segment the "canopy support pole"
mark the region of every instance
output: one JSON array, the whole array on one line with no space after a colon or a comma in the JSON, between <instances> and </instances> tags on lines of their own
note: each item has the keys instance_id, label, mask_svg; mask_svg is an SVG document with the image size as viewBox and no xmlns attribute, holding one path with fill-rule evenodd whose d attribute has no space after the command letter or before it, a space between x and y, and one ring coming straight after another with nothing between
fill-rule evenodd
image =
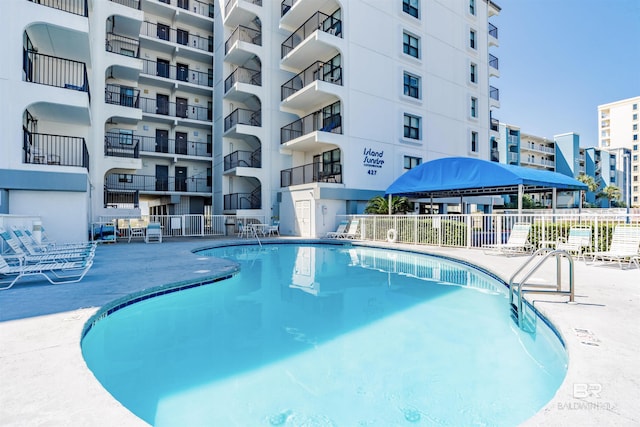
<instances>
[{"instance_id":1,"label":"canopy support pole","mask_svg":"<svg viewBox=\"0 0 640 427\"><path fill-rule=\"evenodd\" d=\"M388 199L388 215L392 215L392 194L389 194Z\"/></svg>"},{"instance_id":2,"label":"canopy support pole","mask_svg":"<svg viewBox=\"0 0 640 427\"><path fill-rule=\"evenodd\" d=\"M432 216L434 212L433 207L433 193L431 193L430 196L430 213Z\"/></svg>"},{"instance_id":3,"label":"canopy support pole","mask_svg":"<svg viewBox=\"0 0 640 427\"><path fill-rule=\"evenodd\" d=\"M521 215L522 213L523 200L524 192L524 185L522 184L518 184L518 215Z\"/></svg>"}]
</instances>

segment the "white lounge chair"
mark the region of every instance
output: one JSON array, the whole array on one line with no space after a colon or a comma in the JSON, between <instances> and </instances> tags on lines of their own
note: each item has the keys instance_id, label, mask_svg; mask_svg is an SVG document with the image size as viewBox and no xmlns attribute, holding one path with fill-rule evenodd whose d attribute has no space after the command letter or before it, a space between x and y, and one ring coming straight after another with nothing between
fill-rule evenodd
<instances>
[{"instance_id":1,"label":"white lounge chair","mask_svg":"<svg viewBox=\"0 0 640 427\"><path fill-rule=\"evenodd\" d=\"M158 243L162 243L162 228L160 223L154 222L150 222L146 229L145 242L148 243L154 241Z\"/></svg>"},{"instance_id":2,"label":"white lounge chair","mask_svg":"<svg viewBox=\"0 0 640 427\"><path fill-rule=\"evenodd\" d=\"M33 246L42 248L47 251L50 250L78 250L89 249L97 245L97 242L77 242L57 243L48 239L44 238L45 234L43 233L40 245L36 240L32 233L27 227L21 230L27 238L28 237Z\"/></svg>"},{"instance_id":3,"label":"white lounge chair","mask_svg":"<svg viewBox=\"0 0 640 427\"><path fill-rule=\"evenodd\" d=\"M357 238L358 227L359 225L359 220L357 219L353 219L349 224L348 229L344 232L336 235L336 238L341 239L353 239Z\"/></svg>"},{"instance_id":4,"label":"white lounge chair","mask_svg":"<svg viewBox=\"0 0 640 427\"><path fill-rule=\"evenodd\" d=\"M584 260L584 250L590 250L591 246L591 228L580 228L574 227L570 229L567 239L560 239L556 244L556 249L563 250L576 257L579 260L581 256Z\"/></svg>"},{"instance_id":5,"label":"white lounge chair","mask_svg":"<svg viewBox=\"0 0 640 427\"><path fill-rule=\"evenodd\" d=\"M349 221L345 220L344 220L339 223L339 224L336 230L336 231L331 232L327 232L326 237L329 238L336 238L340 235L344 234L349 224Z\"/></svg>"},{"instance_id":6,"label":"white lounge chair","mask_svg":"<svg viewBox=\"0 0 640 427\"><path fill-rule=\"evenodd\" d=\"M598 251L590 252L585 256L590 256L593 263L599 260L603 262L617 262L622 269L624 261L630 266L633 262L640 269L639 258L640 260L640 227L634 226L627 226L619 225L615 227L610 245L608 251Z\"/></svg>"},{"instance_id":7,"label":"white lounge chair","mask_svg":"<svg viewBox=\"0 0 640 427\"><path fill-rule=\"evenodd\" d=\"M95 250L91 251L55 251L31 254L31 253L25 251L24 246L18 240L13 233L0 227L0 240L3 240L12 251L13 252L12 256L21 259L24 264L35 264L43 262L60 262L81 261L89 258L93 258Z\"/></svg>"},{"instance_id":8,"label":"white lounge chair","mask_svg":"<svg viewBox=\"0 0 640 427\"><path fill-rule=\"evenodd\" d=\"M34 256L45 255L59 255L63 254L67 256L76 258L83 257L93 256L95 252L96 246L92 244L79 248L61 248L59 249L55 247L51 248L46 245L34 245L32 239L26 236L19 228L14 226L12 228L13 234L19 242L19 245L26 250L26 255ZM18 252L15 246L11 246L14 251Z\"/></svg>"},{"instance_id":9,"label":"white lounge chair","mask_svg":"<svg viewBox=\"0 0 640 427\"><path fill-rule=\"evenodd\" d=\"M0 255L0 284L5 284L0 290L5 290L10 288L19 280L24 277L33 276L42 276L48 280L51 284L75 283L81 281L92 265L93 259L74 262L45 262L37 264L23 264L21 258L11 258Z\"/></svg>"},{"instance_id":10,"label":"white lounge chair","mask_svg":"<svg viewBox=\"0 0 640 427\"><path fill-rule=\"evenodd\" d=\"M532 225L528 223L515 223L512 228L511 232L506 243L484 245L483 248L485 253L498 253L507 255L532 253L533 245L528 240L528 236Z\"/></svg>"}]
</instances>

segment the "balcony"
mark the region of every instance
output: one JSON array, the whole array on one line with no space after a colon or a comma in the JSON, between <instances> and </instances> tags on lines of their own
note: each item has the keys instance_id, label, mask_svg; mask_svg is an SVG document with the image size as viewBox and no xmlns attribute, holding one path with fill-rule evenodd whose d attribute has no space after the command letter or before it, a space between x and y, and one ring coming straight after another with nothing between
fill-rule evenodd
<instances>
[{"instance_id":1,"label":"balcony","mask_svg":"<svg viewBox=\"0 0 640 427\"><path fill-rule=\"evenodd\" d=\"M342 21L334 17L320 12L317 12L295 31L281 44L281 64L290 69L301 69L314 59L329 57L336 49L335 44L336 38L342 38Z\"/></svg>"},{"instance_id":2,"label":"balcony","mask_svg":"<svg viewBox=\"0 0 640 427\"><path fill-rule=\"evenodd\" d=\"M225 4L225 17L224 24L231 27L237 26L241 23L249 22L257 16L257 12L256 7L262 7L262 0L227 0Z\"/></svg>"},{"instance_id":3,"label":"balcony","mask_svg":"<svg viewBox=\"0 0 640 427\"><path fill-rule=\"evenodd\" d=\"M138 10L141 10L141 0L111 0L112 2L125 6Z\"/></svg>"},{"instance_id":4,"label":"balcony","mask_svg":"<svg viewBox=\"0 0 640 427\"><path fill-rule=\"evenodd\" d=\"M104 196L104 208L113 208L126 209L139 208L139 192L134 190L132 191L115 191L107 189L105 185Z\"/></svg>"},{"instance_id":5,"label":"balcony","mask_svg":"<svg viewBox=\"0 0 640 427\"><path fill-rule=\"evenodd\" d=\"M84 138L68 136L38 133L31 132L23 127L23 163L28 164L34 164L81 167L85 168L89 171L89 155Z\"/></svg>"},{"instance_id":6,"label":"balcony","mask_svg":"<svg viewBox=\"0 0 640 427\"><path fill-rule=\"evenodd\" d=\"M261 187L258 187L250 193L233 193L224 195L224 211L230 211L242 209L261 209Z\"/></svg>"},{"instance_id":7,"label":"balcony","mask_svg":"<svg viewBox=\"0 0 640 427\"><path fill-rule=\"evenodd\" d=\"M105 88L105 102L108 104L113 104L133 108L140 108L140 96L139 98L140 90L135 88L113 84L107 84Z\"/></svg>"},{"instance_id":8,"label":"balcony","mask_svg":"<svg viewBox=\"0 0 640 427\"><path fill-rule=\"evenodd\" d=\"M252 110L237 108L230 114L224 119L224 133L230 130L234 127L238 125L245 125L259 127L261 126L261 110L252 111Z\"/></svg>"},{"instance_id":9,"label":"balcony","mask_svg":"<svg viewBox=\"0 0 640 427\"><path fill-rule=\"evenodd\" d=\"M25 49L23 52L23 68L25 81L77 91L86 92L90 99L90 92L87 74L86 63L71 60L38 53Z\"/></svg>"},{"instance_id":10,"label":"balcony","mask_svg":"<svg viewBox=\"0 0 640 427\"><path fill-rule=\"evenodd\" d=\"M139 58L140 56L139 40L116 34L112 32L108 32L106 36L105 47L105 51L129 57Z\"/></svg>"},{"instance_id":11,"label":"balcony","mask_svg":"<svg viewBox=\"0 0 640 427\"><path fill-rule=\"evenodd\" d=\"M489 90L490 106L499 107L500 103L499 102L499 89L495 87L491 86L490 85Z\"/></svg>"},{"instance_id":12,"label":"balcony","mask_svg":"<svg viewBox=\"0 0 640 427\"><path fill-rule=\"evenodd\" d=\"M257 71L242 67L238 67L225 79L224 86L225 94L237 83L241 83L248 84L256 86L261 86L262 82L261 75L261 71L257 70Z\"/></svg>"},{"instance_id":13,"label":"balcony","mask_svg":"<svg viewBox=\"0 0 640 427\"><path fill-rule=\"evenodd\" d=\"M197 0L177 0L176 4L178 8L189 11L195 14L210 18L214 18L214 4Z\"/></svg>"},{"instance_id":14,"label":"balcony","mask_svg":"<svg viewBox=\"0 0 640 427\"><path fill-rule=\"evenodd\" d=\"M493 46L497 47L499 45L498 38L498 28L490 22L488 25L488 36L489 46Z\"/></svg>"},{"instance_id":15,"label":"balcony","mask_svg":"<svg viewBox=\"0 0 640 427\"><path fill-rule=\"evenodd\" d=\"M188 30L175 29L163 24L157 24L146 21L143 22L140 30L140 34L162 42L166 42L184 46L197 50L212 53L213 51L213 36L206 37L190 34ZM165 48L164 51L167 53L173 53L173 46L167 45L169 49ZM162 50L160 46L158 49Z\"/></svg>"},{"instance_id":16,"label":"balcony","mask_svg":"<svg viewBox=\"0 0 640 427\"><path fill-rule=\"evenodd\" d=\"M64 11L69 13L86 17L88 16L88 5L87 0L66 0L62 1L58 0L28 0L34 3L45 6Z\"/></svg>"},{"instance_id":17,"label":"balcony","mask_svg":"<svg viewBox=\"0 0 640 427\"><path fill-rule=\"evenodd\" d=\"M140 98L140 107L144 113L151 114L201 121L211 121L212 117L212 111L207 107L187 104L186 99L178 102L170 102L164 99Z\"/></svg>"},{"instance_id":18,"label":"balcony","mask_svg":"<svg viewBox=\"0 0 640 427\"><path fill-rule=\"evenodd\" d=\"M172 139L160 137L133 135L134 141L139 141L140 145L140 151L144 153L158 153L174 155L180 155L207 158L212 158L212 147L210 143L206 142L188 140L185 138Z\"/></svg>"},{"instance_id":19,"label":"balcony","mask_svg":"<svg viewBox=\"0 0 640 427\"><path fill-rule=\"evenodd\" d=\"M490 160L494 162L499 162L499 150L496 148L492 148L490 152Z\"/></svg>"},{"instance_id":20,"label":"balcony","mask_svg":"<svg viewBox=\"0 0 640 427\"><path fill-rule=\"evenodd\" d=\"M258 46L262 46L262 33L258 30L241 25L238 25L225 42L225 61L241 65L253 56L257 56L258 50L254 47Z\"/></svg>"},{"instance_id":21,"label":"balcony","mask_svg":"<svg viewBox=\"0 0 640 427\"><path fill-rule=\"evenodd\" d=\"M259 148L253 151L238 150L224 157L224 172L238 167L261 168L261 149Z\"/></svg>"},{"instance_id":22,"label":"balcony","mask_svg":"<svg viewBox=\"0 0 640 427\"><path fill-rule=\"evenodd\" d=\"M295 145L295 149L306 149L319 146L320 140L326 138L319 136L319 132L325 132L329 134L342 134L342 118L340 114L329 115L323 114L321 110L306 116L282 127L281 130L281 144L289 146ZM326 142L330 145L333 143L328 141Z\"/></svg>"},{"instance_id":23,"label":"balcony","mask_svg":"<svg viewBox=\"0 0 640 427\"><path fill-rule=\"evenodd\" d=\"M491 118L490 121L490 130L494 132L499 132L499 120L494 118Z\"/></svg>"},{"instance_id":24,"label":"balcony","mask_svg":"<svg viewBox=\"0 0 640 427\"><path fill-rule=\"evenodd\" d=\"M489 54L489 59L488 63L489 67L489 74L490 76L499 77L500 73L499 72L499 61L497 57L491 54Z\"/></svg>"},{"instance_id":25,"label":"balcony","mask_svg":"<svg viewBox=\"0 0 640 427\"><path fill-rule=\"evenodd\" d=\"M342 67L319 61L317 61L302 72L298 74L281 86L281 95L282 107L289 110L310 109L336 101L338 97L335 91L336 86L342 86ZM324 82L331 84L326 86Z\"/></svg>"},{"instance_id":26,"label":"balcony","mask_svg":"<svg viewBox=\"0 0 640 427\"><path fill-rule=\"evenodd\" d=\"M171 65L168 63L149 61L151 60L143 60L143 67L142 74L167 79L171 81L167 87L173 87L173 81L183 82L205 87L213 87L213 75L212 71L207 73L194 70L189 70L188 64L178 64L178 66Z\"/></svg>"},{"instance_id":27,"label":"balcony","mask_svg":"<svg viewBox=\"0 0 640 427\"><path fill-rule=\"evenodd\" d=\"M147 192L151 193L156 192L209 193L211 193L211 186L208 178L190 177L179 177L129 174L111 174L106 177L105 188L110 191L123 192L132 192L137 191L142 193Z\"/></svg>"},{"instance_id":28,"label":"balcony","mask_svg":"<svg viewBox=\"0 0 640 427\"><path fill-rule=\"evenodd\" d=\"M130 134L124 134L116 132L107 132L105 135L105 141L104 152L106 156L126 158L139 158L140 147L139 143L139 139Z\"/></svg>"},{"instance_id":29,"label":"balcony","mask_svg":"<svg viewBox=\"0 0 640 427\"><path fill-rule=\"evenodd\" d=\"M280 174L280 187L286 187L317 182L336 183L342 183L342 166L340 163L324 164L320 162L313 163L288 169L282 170Z\"/></svg>"}]
</instances>

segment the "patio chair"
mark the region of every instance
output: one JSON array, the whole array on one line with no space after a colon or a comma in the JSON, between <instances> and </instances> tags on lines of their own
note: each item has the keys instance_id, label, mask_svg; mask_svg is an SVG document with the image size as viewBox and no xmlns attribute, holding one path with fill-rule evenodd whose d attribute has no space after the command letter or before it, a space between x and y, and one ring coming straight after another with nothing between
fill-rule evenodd
<instances>
[{"instance_id":1,"label":"patio chair","mask_svg":"<svg viewBox=\"0 0 640 427\"><path fill-rule=\"evenodd\" d=\"M160 223L156 222L150 222L147 227L146 231L145 240L146 243L152 242L154 241L158 243L162 243L162 228Z\"/></svg>"},{"instance_id":2,"label":"patio chair","mask_svg":"<svg viewBox=\"0 0 640 427\"><path fill-rule=\"evenodd\" d=\"M359 220L357 219L353 219L349 224L348 228L345 232L338 234L337 234L336 238L341 239L353 239L357 238L357 233L359 224Z\"/></svg>"},{"instance_id":3,"label":"patio chair","mask_svg":"<svg viewBox=\"0 0 640 427\"><path fill-rule=\"evenodd\" d=\"M556 249L563 250L572 255L576 256L576 259L584 258L584 249L590 250L591 246L591 228L580 228L574 227L570 229L569 234L566 240L561 238L556 244Z\"/></svg>"},{"instance_id":4,"label":"patio chair","mask_svg":"<svg viewBox=\"0 0 640 427\"><path fill-rule=\"evenodd\" d=\"M265 231L265 234L269 236L274 235L276 235L280 236L279 229L279 221L275 221L274 220L273 225L268 226Z\"/></svg>"},{"instance_id":5,"label":"patio chair","mask_svg":"<svg viewBox=\"0 0 640 427\"><path fill-rule=\"evenodd\" d=\"M78 250L89 249L92 247L97 245L97 242L77 242L57 243L46 238L43 231L41 242L39 245L32 233L27 227L21 230L27 237L29 239L33 246L40 247L46 250Z\"/></svg>"},{"instance_id":6,"label":"patio chair","mask_svg":"<svg viewBox=\"0 0 640 427\"><path fill-rule=\"evenodd\" d=\"M37 253L33 254L25 251L24 247L15 236L11 232L0 227L0 239L6 243L13 253L11 256L21 259L24 264L35 264L43 262L60 262L81 261L89 258L93 258L95 251L56 251Z\"/></svg>"},{"instance_id":7,"label":"patio chair","mask_svg":"<svg viewBox=\"0 0 640 427\"><path fill-rule=\"evenodd\" d=\"M349 224L349 221L345 220L344 220L339 223L339 224L336 230L336 231L331 232L327 232L326 237L329 238L337 238L338 236L343 234L346 230Z\"/></svg>"},{"instance_id":8,"label":"patio chair","mask_svg":"<svg viewBox=\"0 0 640 427\"><path fill-rule=\"evenodd\" d=\"M623 262L627 262L630 267L633 262L640 269L639 258L640 260L640 227L636 226L629 226L617 225L614 230L609 250L605 251L595 251L584 254L591 257L591 262L595 263L598 259L603 262L617 262L622 270Z\"/></svg>"},{"instance_id":9,"label":"patio chair","mask_svg":"<svg viewBox=\"0 0 640 427\"><path fill-rule=\"evenodd\" d=\"M10 288L19 280L24 277L33 276L42 276L47 279L50 283L55 284L71 283L80 282L91 267L94 260L91 259L74 262L46 262L35 264L24 264L21 258L13 258L0 255L0 284L5 284L0 290L5 290Z\"/></svg>"},{"instance_id":10,"label":"patio chair","mask_svg":"<svg viewBox=\"0 0 640 427\"><path fill-rule=\"evenodd\" d=\"M528 223L515 223L508 238L506 243L483 245L484 252L488 254L491 253L497 253L506 255L521 254L527 254L532 252L534 248L532 244L528 240L528 236L532 225Z\"/></svg>"},{"instance_id":11,"label":"patio chair","mask_svg":"<svg viewBox=\"0 0 640 427\"><path fill-rule=\"evenodd\" d=\"M47 247L46 245L36 245L32 244L32 240L25 235L17 226L12 227L13 234L19 241L21 245L26 251L26 255L34 256L43 255L57 255L64 258L63 256L75 258L93 256L95 252L96 246L94 245L90 245L80 248L62 248L60 249ZM19 251L12 245L12 249L17 253Z\"/></svg>"}]
</instances>

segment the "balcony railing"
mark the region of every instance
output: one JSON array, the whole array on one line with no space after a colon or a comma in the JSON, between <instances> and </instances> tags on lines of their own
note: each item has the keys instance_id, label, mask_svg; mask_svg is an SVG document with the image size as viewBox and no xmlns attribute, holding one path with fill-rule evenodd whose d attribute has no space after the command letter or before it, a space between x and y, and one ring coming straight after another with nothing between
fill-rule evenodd
<instances>
[{"instance_id":1,"label":"balcony railing","mask_svg":"<svg viewBox=\"0 0 640 427\"><path fill-rule=\"evenodd\" d=\"M85 63L38 53L24 49L23 52L23 69L26 81L56 87L85 92L88 94L90 101L90 93L86 65Z\"/></svg>"},{"instance_id":2,"label":"balcony railing","mask_svg":"<svg viewBox=\"0 0 640 427\"><path fill-rule=\"evenodd\" d=\"M232 3L236 2L237 4L238 0L227 0L225 4L225 12L227 16L228 16ZM262 6L262 0L245 0L249 3L251 3L258 6Z\"/></svg>"},{"instance_id":3,"label":"balcony railing","mask_svg":"<svg viewBox=\"0 0 640 427\"><path fill-rule=\"evenodd\" d=\"M499 120L494 118L491 118L490 121L490 130L493 131L498 132L499 130Z\"/></svg>"},{"instance_id":4,"label":"balcony railing","mask_svg":"<svg viewBox=\"0 0 640 427\"><path fill-rule=\"evenodd\" d=\"M105 102L108 104L112 104L134 108L140 108L140 99L139 95L140 93L139 89L113 84L107 84L105 88Z\"/></svg>"},{"instance_id":5,"label":"balcony railing","mask_svg":"<svg viewBox=\"0 0 640 427\"><path fill-rule=\"evenodd\" d=\"M110 0L112 1L119 4L135 9L140 10L141 8L141 1L139 0Z\"/></svg>"},{"instance_id":6,"label":"balcony railing","mask_svg":"<svg viewBox=\"0 0 640 427\"><path fill-rule=\"evenodd\" d=\"M499 162L499 150L494 148L492 149L491 150L491 161L498 162Z\"/></svg>"},{"instance_id":7,"label":"balcony railing","mask_svg":"<svg viewBox=\"0 0 640 427\"><path fill-rule=\"evenodd\" d=\"M177 0L176 4L178 8L184 9L194 13L200 15L211 18L215 17L214 16L214 5L211 3L204 2L196 0Z\"/></svg>"},{"instance_id":8,"label":"balcony railing","mask_svg":"<svg viewBox=\"0 0 640 427\"><path fill-rule=\"evenodd\" d=\"M315 131L320 131L342 134L341 118L340 114L325 117L319 112L314 112L281 128L281 145L292 140Z\"/></svg>"},{"instance_id":9,"label":"balcony railing","mask_svg":"<svg viewBox=\"0 0 640 427\"><path fill-rule=\"evenodd\" d=\"M281 17L285 15L298 0L283 0L281 3Z\"/></svg>"},{"instance_id":10,"label":"balcony railing","mask_svg":"<svg viewBox=\"0 0 640 427\"><path fill-rule=\"evenodd\" d=\"M29 0L29 1L45 6L60 10L77 15L88 17L88 5L87 0Z\"/></svg>"},{"instance_id":11,"label":"balcony railing","mask_svg":"<svg viewBox=\"0 0 640 427\"><path fill-rule=\"evenodd\" d=\"M488 31L489 35L496 39L498 39L498 28L494 25L491 23L489 23L488 26Z\"/></svg>"},{"instance_id":12,"label":"balcony railing","mask_svg":"<svg viewBox=\"0 0 640 427\"><path fill-rule=\"evenodd\" d=\"M259 188L251 193L240 193L224 194L224 210L252 209L261 209L261 200Z\"/></svg>"},{"instance_id":13,"label":"balcony railing","mask_svg":"<svg viewBox=\"0 0 640 427\"><path fill-rule=\"evenodd\" d=\"M224 171L239 167L261 168L261 148L253 151L238 150L224 157Z\"/></svg>"},{"instance_id":14,"label":"balcony railing","mask_svg":"<svg viewBox=\"0 0 640 427\"><path fill-rule=\"evenodd\" d=\"M213 86L213 74L193 70L189 70L187 66L179 66L179 67L165 63L160 63L148 60L143 60L143 68L142 73L148 75L156 76L173 80L191 83L202 86L211 87Z\"/></svg>"},{"instance_id":15,"label":"balcony railing","mask_svg":"<svg viewBox=\"0 0 640 427\"><path fill-rule=\"evenodd\" d=\"M33 133L23 127L23 163L83 167L89 170L89 155L84 138L51 134Z\"/></svg>"},{"instance_id":16,"label":"balcony railing","mask_svg":"<svg viewBox=\"0 0 640 427\"><path fill-rule=\"evenodd\" d=\"M171 102L149 98L140 98L140 107L144 113L148 113L201 121L211 121L212 117L212 112L209 108L201 106L191 105L184 103Z\"/></svg>"},{"instance_id":17,"label":"balcony railing","mask_svg":"<svg viewBox=\"0 0 640 427\"><path fill-rule=\"evenodd\" d=\"M499 62L497 57L491 54L489 54L489 66L497 70L498 68L499 70Z\"/></svg>"},{"instance_id":18,"label":"balcony railing","mask_svg":"<svg viewBox=\"0 0 640 427\"><path fill-rule=\"evenodd\" d=\"M499 101L499 89L492 86L490 86L489 95L490 98L495 100L498 101Z\"/></svg>"},{"instance_id":19,"label":"balcony railing","mask_svg":"<svg viewBox=\"0 0 640 427\"><path fill-rule=\"evenodd\" d=\"M224 130L225 132L237 125L240 124L259 127L261 126L261 110L252 111L252 110L238 108L235 110L224 119Z\"/></svg>"},{"instance_id":20,"label":"balcony railing","mask_svg":"<svg viewBox=\"0 0 640 427\"><path fill-rule=\"evenodd\" d=\"M342 67L319 61L318 61L313 64L281 86L281 100L284 100L298 91L315 81L320 80L339 85L342 85Z\"/></svg>"},{"instance_id":21,"label":"balcony railing","mask_svg":"<svg viewBox=\"0 0 640 427\"><path fill-rule=\"evenodd\" d=\"M208 38L190 34L187 30L173 29L167 25L157 24L146 21L142 23L141 30L141 35L147 36L189 47L209 52L213 52L213 36L209 36Z\"/></svg>"},{"instance_id":22,"label":"balcony railing","mask_svg":"<svg viewBox=\"0 0 640 427\"><path fill-rule=\"evenodd\" d=\"M108 32L106 36L105 47L106 51L129 57L139 58L140 51L139 46L139 40L127 37L110 32Z\"/></svg>"},{"instance_id":23,"label":"balcony railing","mask_svg":"<svg viewBox=\"0 0 640 427\"><path fill-rule=\"evenodd\" d=\"M115 132L107 132L105 135L105 155L108 156L126 158L139 158L140 145L139 144L139 139L130 134L123 134Z\"/></svg>"},{"instance_id":24,"label":"balcony railing","mask_svg":"<svg viewBox=\"0 0 640 427\"><path fill-rule=\"evenodd\" d=\"M225 55L228 54L231 48L237 41L241 41L253 44L258 46L262 46L262 33L259 31L245 26L239 25L232 33L225 43Z\"/></svg>"},{"instance_id":25,"label":"balcony railing","mask_svg":"<svg viewBox=\"0 0 640 427\"><path fill-rule=\"evenodd\" d=\"M288 169L282 170L280 174L280 186L285 187L316 182L342 183L342 171L341 164L337 163L327 164L325 165L319 162L317 162Z\"/></svg>"},{"instance_id":26,"label":"balcony railing","mask_svg":"<svg viewBox=\"0 0 640 427\"><path fill-rule=\"evenodd\" d=\"M113 191L106 188L105 185L104 194L104 208L139 208L139 192L134 190L132 191Z\"/></svg>"},{"instance_id":27,"label":"balcony railing","mask_svg":"<svg viewBox=\"0 0 640 427\"><path fill-rule=\"evenodd\" d=\"M225 80L225 93L236 83L244 83L253 85L257 86L261 86L261 71L257 71L248 69L243 67L237 67Z\"/></svg>"},{"instance_id":28,"label":"balcony railing","mask_svg":"<svg viewBox=\"0 0 640 427\"><path fill-rule=\"evenodd\" d=\"M184 139L168 139L151 136L145 136L135 135L134 138L140 140L140 150L143 152L148 152L163 153L203 157L212 157L212 147L210 143L197 141L191 141Z\"/></svg>"},{"instance_id":29,"label":"balcony railing","mask_svg":"<svg viewBox=\"0 0 640 427\"><path fill-rule=\"evenodd\" d=\"M342 25L342 21L332 16L330 16L320 12L317 12L288 37L281 45L281 58L283 58L293 50L307 38L317 30L323 31L338 37L342 37L342 33L341 29Z\"/></svg>"},{"instance_id":30,"label":"balcony railing","mask_svg":"<svg viewBox=\"0 0 640 427\"><path fill-rule=\"evenodd\" d=\"M211 193L211 187L208 178L192 177L175 177L171 176L161 177L153 175L121 174L109 174L106 179L105 186L108 190L125 191L155 192L153 191L173 192Z\"/></svg>"}]
</instances>

